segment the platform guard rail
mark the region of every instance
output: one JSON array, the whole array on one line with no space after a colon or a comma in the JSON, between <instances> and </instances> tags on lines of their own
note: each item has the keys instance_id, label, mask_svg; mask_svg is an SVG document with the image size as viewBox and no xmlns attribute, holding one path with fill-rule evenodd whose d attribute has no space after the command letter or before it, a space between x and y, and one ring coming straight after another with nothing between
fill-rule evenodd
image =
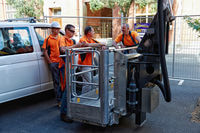
<instances>
[{"instance_id":1,"label":"platform guard rail","mask_svg":"<svg viewBox=\"0 0 200 133\"><path fill-rule=\"evenodd\" d=\"M136 59L141 55L136 53L128 54L124 55L122 51L127 50L136 49L136 47L117 49L118 50L112 49L108 50L100 50L89 47L83 48L77 48L71 49L66 51L66 64L65 62L66 70L66 78L67 100L67 116L76 121L84 122L84 123L101 126L105 126L109 125L118 124L120 117L128 115L127 106L126 107L127 99L126 93L127 89L127 78L128 70L127 68L128 64L128 60ZM88 65L80 65L76 63L75 59L75 55L79 54L83 54L86 53L90 53L93 55L95 54L97 58L99 63L97 64L94 63L94 58L92 58L92 62L91 69L85 70L80 72L76 72L76 70L79 66L79 68L88 67ZM86 92L80 94L76 93L76 84L82 84L86 85L91 86L92 89ZM76 76L85 73L91 73L91 82L76 81ZM147 107L152 109L150 112L158 105L159 101L158 96L158 91L155 92L157 96L153 96L155 100L150 103L155 107ZM114 61L110 60L109 62L109 55L114 53ZM109 73L114 66L114 75ZM143 99L149 102L150 98L148 94L148 100L145 98ZM97 71L97 75L93 76L94 71ZM137 100L133 102L137 105ZM146 107L147 104L142 106ZM147 109L143 110L148 112Z\"/></svg>"}]
</instances>

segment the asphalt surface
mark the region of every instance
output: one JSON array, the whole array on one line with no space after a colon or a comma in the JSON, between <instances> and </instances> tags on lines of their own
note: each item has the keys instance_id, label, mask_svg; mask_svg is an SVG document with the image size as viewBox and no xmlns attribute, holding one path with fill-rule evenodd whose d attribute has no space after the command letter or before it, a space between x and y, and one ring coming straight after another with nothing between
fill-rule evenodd
<instances>
[{"instance_id":1,"label":"asphalt surface","mask_svg":"<svg viewBox=\"0 0 200 133\"><path fill-rule=\"evenodd\" d=\"M200 133L200 123L193 123L190 121L191 117L191 114L195 107L197 101L200 96L200 82L194 81L184 81L182 85L178 85L179 81L177 80L170 80L172 91L172 102L166 103L163 99L162 94L160 97L160 104L156 110L152 113L147 115L147 121L143 127L137 127L134 123L134 116L127 118L122 118L119 125L115 125L111 126L105 128L81 123L77 122L69 123L65 123L59 120L59 111L55 104L55 100L52 92L43 93L38 95L25 98L6 103L0 105L0 133L85 133L83 132L94 133L98 132L105 133L110 133L114 132L118 133L133 133L131 132L138 133Z\"/></svg>"}]
</instances>

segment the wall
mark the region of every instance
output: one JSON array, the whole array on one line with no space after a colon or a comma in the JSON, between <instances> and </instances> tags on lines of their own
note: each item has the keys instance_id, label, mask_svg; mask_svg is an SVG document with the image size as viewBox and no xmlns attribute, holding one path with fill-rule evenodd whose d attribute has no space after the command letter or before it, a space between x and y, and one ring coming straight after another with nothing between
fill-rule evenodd
<instances>
[{"instance_id":1,"label":"wall","mask_svg":"<svg viewBox=\"0 0 200 133\"><path fill-rule=\"evenodd\" d=\"M182 2L181 0L182 7L182 11L181 15L200 15L200 8L199 10L200 6L200 1L198 0L183 0Z\"/></svg>"},{"instance_id":2,"label":"wall","mask_svg":"<svg viewBox=\"0 0 200 133\"><path fill-rule=\"evenodd\" d=\"M0 20L11 19L12 19L16 16L14 16L16 12L16 10L6 3L6 0L0 0Z\"/></svg>"},{"instance_id":3,"label":"wall","mask_svg":"<svg viewBox=\"0 0 200 133\"><path fill-rule=\"evenodd\" d=\"M52 10L56 8L60 8L61 10L61 15L60 15L57 17L62 16L67 16L71 17L71 16L75 17L73 16L78 16L78 15L82 16L83 12L82 13L83 8L82 3L84 2L81 0L76 1L78 0L44 0L44 16L53 16L53 12L51 13ZM62 27L64 30L65 25L68 24L72 24L76 26L76 30L79 26L79 19L75 18L61 18L62 23ZM76 3L79 2L79 4Z\"/></svg>"},{"instance_id":4,"label":"wall","mask_svg":"<svg viewBox=\"0 0 200 133\"><path fill-rule=\"evenodd\" d=\"M200 38L198 37L199 33L195 31L190 27L188 25L184 19L183 17L181 18L177 18L177 26L176 31L180 33L180 34L177 35L176 40L177 40L177 44L179 44L183 46L192 45L199 45ZM199 8L200 2L199 0L183 0L185 1L181 1L180 3L182 7L180 12L181 13L176 15L199 15L199 16L195 17L191 16L193 18L200 18L200 10ZM191 40L196 40L192 42L191 41Z\"/></svg>"},{"instance_id":5,"label":"wall","mask_svg":"<svg viewBox=\"0 0 200 133\"><path fill-rule=\"evenodd\" d=\"M83 27L88 26L92 26L94 29L96 34L95 35L96 38L105 38L112 37L112 19L102 18L86 18L85 21L86 21L86 25ZM108 8L104 8L98 11L91 12L89 3L85 3L86 7L86 16L93 17L112 17L112 9Z\"/></svg>"},{"instance_id":6,"label":"wall","mask_svg":"<svg viewBox=\"0 0 200 133\"><path fill-rule=\"evenodd\" d=\"M4 1L2 0L0 2L0 20L4 20L5 18L5 12L4 9L5 11Z\"/></svg>"}]
</instances>

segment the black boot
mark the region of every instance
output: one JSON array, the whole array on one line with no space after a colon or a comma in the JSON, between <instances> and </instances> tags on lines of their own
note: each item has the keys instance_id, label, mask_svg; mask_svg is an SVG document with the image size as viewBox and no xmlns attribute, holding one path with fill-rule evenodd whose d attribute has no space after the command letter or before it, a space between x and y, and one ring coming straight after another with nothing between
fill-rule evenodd
<instances>
[{"instance_id":1,"label":"black boot","mask_svg":"<svg viewBox=\"0 0 200 133\"><path fill-rule=\"evenodd\" d=\"M74 122L72 121L74 120L72 120L65 115L67 114L61 113L60 115L60 119L65 122L70 123Z\"/></svg>"}]
</instances>

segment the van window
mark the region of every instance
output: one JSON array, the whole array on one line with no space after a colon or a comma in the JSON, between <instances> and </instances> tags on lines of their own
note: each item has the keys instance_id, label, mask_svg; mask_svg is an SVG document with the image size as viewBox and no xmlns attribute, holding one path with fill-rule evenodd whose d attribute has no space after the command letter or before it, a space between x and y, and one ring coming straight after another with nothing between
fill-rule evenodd
<instances>
[{"instance_id":1,"label":"van window","mask_svg":"<svg viewBox=\"0 0 200 133\"><path fill-rule=\"evenodd\" d=\"M10 55L13 54L17 54L28 53L33 52L33 48L31 39L29 31L27 27L19 27L15 28L0 28L0 56Z\"/></svg>"},{"instance_id":2,"label":"van window","mask_svg":"<svg viewBox=\"0 0 200 133\"><path fill-rule=\"evenodd\" d=\"M35 30L35 32L37 36L40 46L41 48L43 45L45 37L46 38L50 35L51 31L52 30L48 27L36 27ZM61 34L60 32L59 36L64 36L62 34L64 33Z\"/></svg>"},{"instance_id":3,"label":"van window","mask_svg":"<svg viewBox=\"0 0 200 133\"><path fill-rule=\"evenodd\" d=\"M0 48L1 50L4 46L4 43L3 38L2 31L0 31Z\"/></svg>"},{"instance_id":4,"label":"van window","mask_svg":"<svg viewBox=\"0 0 200 133\"><path fill-rule=\"evenodd\" d=\"M45 38L47 38L50 34L50 28L45 27L44 29L44 27L40 27L40 29L38 26L36 29L35 27L35 32L37 36L40 46L41 48L42 46Z\"/></svg>"}]
</instances>

